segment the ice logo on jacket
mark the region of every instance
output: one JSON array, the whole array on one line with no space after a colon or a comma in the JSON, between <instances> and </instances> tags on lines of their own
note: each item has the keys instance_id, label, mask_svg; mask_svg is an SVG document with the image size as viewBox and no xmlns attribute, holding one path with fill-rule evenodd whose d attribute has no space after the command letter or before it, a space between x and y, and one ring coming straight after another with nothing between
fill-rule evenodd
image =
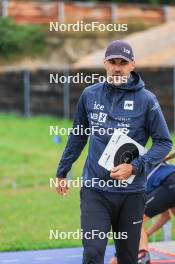
<instances>
[{"instance_id":1,"label":"ice logo on jacket","mask_svg":"<svg viewBox=\"0 0 175 264\"><path fill-rule=\"evenodd\" d=\"M99 110L103 111L104 109L104 105L102 105L98 104L95 100L94 104L94 108L95 110Z\"/></svg>"},{"instance_id":2,"label":"ice logo on jacket","mask_svg":"<svg viewBox=\"0 0 175 264\"><path fill-rule=\"evenodd\" d=\"M101 112L97 113L91 113L91 117L93 120L97 120L98 122L105 123L107 118L107 113ZM104 109L104 105L102 105L98 103L95 101L94 104L93 108L94 110L98 110L103 111Z\"/></svg>"}]
</instances>

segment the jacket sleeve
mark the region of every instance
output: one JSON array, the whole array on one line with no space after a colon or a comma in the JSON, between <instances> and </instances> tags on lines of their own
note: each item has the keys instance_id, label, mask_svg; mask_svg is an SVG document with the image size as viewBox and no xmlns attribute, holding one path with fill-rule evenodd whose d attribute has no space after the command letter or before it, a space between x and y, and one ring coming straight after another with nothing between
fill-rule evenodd
<instances>
[{"instance_id":1,"label":"jacket sleeve","mask_svg":"<svg viewBox=\"0 0 175 264\"><path fill-rule=\"evenodd\" d=\"M81 128L81 131L74 133L71 131L70 135L69 135L67 143L58 166L56 174L56 177L61 178L66 178L67 173L69 172L71 168L73 163L77 160L86 144L87 143L88 135L84 133L84 130L89 127L89 124L86 110L85 105L85 93L83 92L79 99L76 109L75 118L74 116L73 128Z\"/></svg>"},{"instance_id":2,"label":"jacket sleeve","mask_svg":"<svg viewBox=\"0 0 175 264\"><path fill-rule=\"evenodd\" d=\"M136 167L137 175L138 175L144 172L145 175L148 175L155 166L161 162L170 151L172 147L172 141L170 137L169 131L164 117L157 99L154 95L149 103L148 108L146 119L146 130L148 134L152 139L152 145L148 152L144 155L137 158L130 163L135 167Z\"/></svg>"}]
</instances>

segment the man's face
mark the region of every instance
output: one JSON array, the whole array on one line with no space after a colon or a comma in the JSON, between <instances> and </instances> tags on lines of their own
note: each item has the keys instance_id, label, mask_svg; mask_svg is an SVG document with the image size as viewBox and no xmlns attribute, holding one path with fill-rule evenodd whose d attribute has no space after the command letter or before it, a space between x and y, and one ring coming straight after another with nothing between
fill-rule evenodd
<instances>
[{"instance_id":1,"label":"man's face","mask_svg":"<svg viewBox=\"0 0 175 264\"><path fill-rule=\"evenodd\" d=\"M135 61L129 62L123 59L117 58L116 59L104 60L104 67L107 73L108 81L108 83L110 79L110 82L116 85L119 85L127 81L128 77L130 76L130 72L134 70L135 66Z\"/></svg>"}]
</instances>

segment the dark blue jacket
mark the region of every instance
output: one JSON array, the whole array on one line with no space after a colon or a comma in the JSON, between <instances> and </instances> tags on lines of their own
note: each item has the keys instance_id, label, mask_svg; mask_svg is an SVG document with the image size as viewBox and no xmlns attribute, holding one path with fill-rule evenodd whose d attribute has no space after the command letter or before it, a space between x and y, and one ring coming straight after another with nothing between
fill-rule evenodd
<instances>
[{"instance_id":1,"label":"dark blue jacket","mask_svg":"<svg viewBox=\"0 0 175 264\"><path fill-rule=\"evenodd\" d=\"M146 176L156 165L162 161L164 157L168 154L172 147L172 143L168 129L163 115L158 102L154 94L144 88L145 86L138 73L132 72L128 82L118 87L108 84L107 82L95 84L84 89L78 103L74 120L73 127L81 126L85 129L95 127L99 129L119 128L130 137L145 147L150 135L153 143L151 148L144 156L140 156L131 163L138 168L138 173L133 182L126 187L101 188L97 182L95 188L102 191L117 192L140 192L146 190ZM107 132L103 135L96 130L95 133L91 133L90 137L88 154L83 171L83 180L90 180L93 178L98 178L106 181L111 179L109 171L98 165L98 161L108 142L111 136ZM72 133L70 135L65 149L58 167L56 177L65 177L81 153L86 144L88 139L88 135L75 135Z\"/></svg>"},{"instance_id":2,"label":"dark blue jacket","mask_svg":"<svg viewBox=\"0 0 175 264\"><path fill-rule=\"evenodd\" d=\"M150 175L150 178L148 175L147 188L147 193L151 192L152 191L156 188L158 188L161 184L170 174L175 173L175 166L173 165L168 164L164 163L154 172L154 173Z\"/></svg>"}]
</instances>

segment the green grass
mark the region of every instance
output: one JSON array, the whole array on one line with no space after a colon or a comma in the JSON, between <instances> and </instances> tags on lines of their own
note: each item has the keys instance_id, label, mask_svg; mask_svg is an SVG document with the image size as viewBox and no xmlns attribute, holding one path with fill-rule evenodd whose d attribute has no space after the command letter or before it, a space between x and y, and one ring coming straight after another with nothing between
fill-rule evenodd
<instances>
[{"instance_id":1,"label":"green grass","mask_svg":"<svg viewBox=\"0 0 175 264\"><path fill-rule=\"evenodd\" d=\"M32 249L76 246L80 245L80 241L65 241L49 240L49 230L52 229L62 231L75 231L80 226L79 217L79 190L75 189L70 191L69 197L63 197L57 195L54 189L49 188L49 181L50 177L55 178L56 167L64 148L66 141L66 137L62 137L59 145L53 143L52 138L49 134L49 125L57 125L60 127L67 127L71 126L71 121L64 121L49 117L34 117L27 119L10 115L4 115L0 114L0 146L1 150L0 155L0 199L1 203L0 216L0 251L5 250L13 250ZM79 168L83 168L84 159L79 159L73 168L73 173L77 178L82 174ZM16 181L16 189L11 188ZM85 157L86 149L82 156Z\"/></svg>"},{"instance_id":2,"label":"green grass","mask_svg":"<svg viewBox=\"0 0 175 264\"><path fill-rule=\"evenodd\" d=\"M81 246L81 240L49 240L49 229L61 231L76 231L80 226L79 189L70 189L68 197L62 197L56 194L54 188L49 188L49 179L55 175L57 164L64 149L67 138L65 136L61 137L61 144L57 144L53 143L53 136L49 135L49 125L64 127L71 127L71 122L67 120L60 120L56 118L39 116L30 118L25 118L13 115L0 114L0 201L1 205L0 210L0 251L6 251L67 247ZM81 156L74 165L72 171L75 178L80 177L87 152L86 147ZM175 228L175 222L173 220L173 228ZM160 232L157 237L160 239ZM173 138L175 144L175 135ZM12 187L16 184L16 188ZM173 232L175 238L175 230Z\"/></svg>"}]
</instances>

